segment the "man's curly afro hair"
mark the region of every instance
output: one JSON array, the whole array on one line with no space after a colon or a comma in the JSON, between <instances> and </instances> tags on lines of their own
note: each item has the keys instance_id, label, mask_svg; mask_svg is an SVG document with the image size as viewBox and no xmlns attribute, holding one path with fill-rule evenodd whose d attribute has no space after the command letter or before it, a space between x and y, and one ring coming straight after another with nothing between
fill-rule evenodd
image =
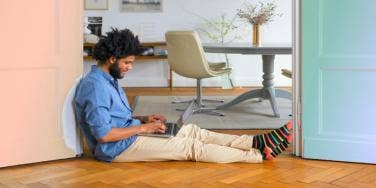
<instances>
[{"instance_id":1,"label":"man's curly afro hair","mask_svg":"<svg viewBox=\"0 0 376 188\"><path fill-rule=\"evenodd\" d=\"M99 42L94 46L93 53L93 58L103 64L112 56L116 58L121 58L126 57L132 55L138 55L142 52L140 47L140 43L138 37L136 36L128 29L119 30L115 28L110 28L113 30L107 33L106 32L107 36L101 36Z\"/></svg>"}]
</instances>

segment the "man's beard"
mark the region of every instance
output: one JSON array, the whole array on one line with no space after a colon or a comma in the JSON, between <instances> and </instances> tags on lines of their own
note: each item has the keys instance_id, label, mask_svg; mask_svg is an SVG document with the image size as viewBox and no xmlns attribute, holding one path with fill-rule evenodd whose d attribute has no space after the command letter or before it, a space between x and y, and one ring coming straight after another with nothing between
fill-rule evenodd
<instances>
[{"instance_id":1,"label":"man's beard","mask_svg":"<svg viewBox=\"0 0 376 188\"><path fill-rule=\"evenodd\" d=\"M115 63L110 65L109 70L111 76L116 79L121 79L124 77L121 74L121 72L119 68L119 64L117 60Z\"/></svg>"}]
</instances>

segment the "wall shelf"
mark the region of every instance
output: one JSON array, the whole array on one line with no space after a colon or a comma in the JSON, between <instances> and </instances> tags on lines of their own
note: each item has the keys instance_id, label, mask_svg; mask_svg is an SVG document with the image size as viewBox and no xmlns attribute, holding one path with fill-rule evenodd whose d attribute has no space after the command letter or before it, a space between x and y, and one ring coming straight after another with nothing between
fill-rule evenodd
<instances>
[{"instance_id":1,"label":"wall shelf","mask_svg":"<svg viewBox=\"0 0 376 188\"><path fill-rule=\"evenodd\" d=\"M136 62L156 62L163 61L167 62L167 55L161 55L149 54L151 55L146 55L136 56ZM166 42L162 41L159 41L155 42L149 42L141 43L141 47L147 48L151 48L154 54L156 52L156 48L157 49L167 50ZM83 57L84 61L94 61L94 60L91 55L92 50L95 45L96 44L90 43L84 43L83 48L83 49L88 55ZM172 79L172 71L170 68L169 73L168 87L171 89L172 89L172 84L173 86Z\"/></svg>"}]
</instances>

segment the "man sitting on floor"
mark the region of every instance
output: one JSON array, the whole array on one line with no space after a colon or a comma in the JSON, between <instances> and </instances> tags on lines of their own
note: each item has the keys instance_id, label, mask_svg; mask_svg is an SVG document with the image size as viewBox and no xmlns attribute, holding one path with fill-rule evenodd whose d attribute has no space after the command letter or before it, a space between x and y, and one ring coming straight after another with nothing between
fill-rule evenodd
<instances>
[{"instance_id":1,"label":"man sitting on floor","mask_svg":"<svg viewBox=\"0 0 376 188\"><path fill-rule=\"evenodd\" d=\"M76 114L79 125L85 136L90 149L96 159L109 162L159 161L174 160L187 160L207 162L225 163L238 162L259 163L265 160L271 160L287 148L292 139L291 122L269 133L254 136L248 135L237 136L212 132L201 128L193 124L184 125L175 137L165 138L137 136L141 133L164 132L166 128L164 124L166 117L158 114L146 116L132 117L132 111L128 103L124 90L118 86L118 79L123 78L128 71L132 69L135 56L140 53L139 42L138 38L128 29L121 30L113 29L106 36L102 36L93 49L93 56L97 61L97 65L92 66L91 72L83 78L77 88L75 98Z\"/></svg>"}]
</instances>

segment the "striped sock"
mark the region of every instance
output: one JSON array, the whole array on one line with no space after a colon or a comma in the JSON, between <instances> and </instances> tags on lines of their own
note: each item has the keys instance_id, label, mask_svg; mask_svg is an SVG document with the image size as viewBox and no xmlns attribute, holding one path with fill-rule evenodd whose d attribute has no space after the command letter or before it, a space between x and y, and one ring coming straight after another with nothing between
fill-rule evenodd
<instances>
[{"instance_id":1,"label":"striped sock","mask_svg":"<svg viewBox=\"0 0 376 188\"><path fill-rule=\"evenodd\" d=\"M277 146L277 147L272 149L273 152L271 154L274 158L276 157L287 149L289 145L289 142L286 140L284 140L284 141Z\"/></svg>"},{"instance_id":2,"label":"striped sock","mask_svg":"<svg viewBox=\"0 0 376 188\"><path fill-rule=\"evenodd\" d=\"M272 150L277 149L282 142L287 141L289 144L292 140L292 137L291 132L292 126L291 122L288 122L288 123L281 127L270 132L265 134L255 135L253 139L252 147L258 149L262 150L266 147L268 147L272 149Z\"/></svg>"}]
</instances>

